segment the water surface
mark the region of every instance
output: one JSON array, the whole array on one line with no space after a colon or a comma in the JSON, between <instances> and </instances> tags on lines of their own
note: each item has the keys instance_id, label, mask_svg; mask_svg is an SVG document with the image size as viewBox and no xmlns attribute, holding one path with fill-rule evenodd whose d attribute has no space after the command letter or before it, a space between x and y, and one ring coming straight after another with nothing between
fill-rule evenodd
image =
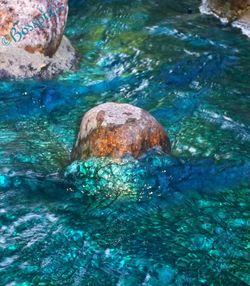
<instances>
[{"instance_id":1,"label":"water surface","mask_svg":"<svg viewBox=\"0 0 250 286\"><path fill-rule=\"evenodd\" d=\"M224 26L215 18L199 14L199 1L115 0L97 1L70 1L70 12L66 33L78 50L81 57L79 71L62 75L53 81L39 81L29 80L4 82L0 84L0 285L127 285L161 286L166 285L250 285L249 264L249 185L250 170L249 151L250 132L249 99L250 41L235 28ZM82 164L76 162L69 166L69 155L75 140L82 114L94 106L108 101L126 102L143 108L155 116L168 132L172 143L173 154L169 157L151 153L137 161L127 157L123 162L112 162L107 159L92 159Z\"/></svg>"}]
</instances>

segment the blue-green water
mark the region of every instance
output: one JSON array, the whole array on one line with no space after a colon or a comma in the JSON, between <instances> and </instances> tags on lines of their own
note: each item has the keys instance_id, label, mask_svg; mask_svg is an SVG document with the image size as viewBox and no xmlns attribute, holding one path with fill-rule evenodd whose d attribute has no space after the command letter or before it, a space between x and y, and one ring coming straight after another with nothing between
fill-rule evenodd
<instances>
[{"instance_id":1,"label":"blue-green water","mask_svg":"<svg viewBox=\"0 0 250 286\"><path fill-rule=\"evenodd\" d=\"M78 50L81 58L80 66L77 72L65 74L52 81L16 81L0 82L0 286L49 285L117 285L121 286L204 285L250 285L249 264L249 224L250 131L249 100L250 40L229 26L222 26L218 20L199 13L199 1L126 0L70 1L70 12L66 33ZM84 163L75 162L69 166L68 158L74 142L82 115L93 106L107 101L126 102L144 108L156 117L168 132L172 143L173 155L167 156L150 153L138 161L128 158L121 162L113 162L108 159L92 159Z\"/></svg>"}]
</instances>

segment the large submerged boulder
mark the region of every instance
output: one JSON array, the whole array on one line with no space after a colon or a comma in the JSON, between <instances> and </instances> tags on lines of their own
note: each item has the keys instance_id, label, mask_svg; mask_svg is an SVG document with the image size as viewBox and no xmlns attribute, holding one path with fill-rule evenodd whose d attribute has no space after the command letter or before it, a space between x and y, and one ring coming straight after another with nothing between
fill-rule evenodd
<instances>
[{"instance_id":1,"label":"large submerged boulder","mask_svg":"<svg viewBox=\"0 0 250 286\"><path fill-rule=\"evenodd\" d=\"M109 103L102 104L88 111L84 116L82 120L76 144L72 152L71 159L74 160L83 160L92 157L103 157L108 156L114 158L120 158L128 154L136 158L142 155L148 150L152 148L158 148L165 153L170 153L171 149L170 142L166 133L161 125L157 122L155 118L145 111L140 108L127 104L115 103L111 102Z\"/></svg>"},{"instance_id":2,"label":"large submerged boulder","mask_svg":"<svg viewBox=\"0 0 250 286\"><path fill-rule=\"evenodd\" d=\"M75 51L69 41L63 35L68 13L68 0L60 0L56 1L44 0L0 0L0 79L13 78L29 78L33 77L50 78L64 71L74 69L77 63L77 56Z\"/></svg>"},{"instance_id":3,"label":"large submerged boulder","mask_svg":"<svg viewBox=\"0 0 250 286\"><path fill-rule=\"evenodd\" d=\"M203 0L202 2L201 11L207 13L211 13L215 15L220 18L223 22L229 22L233 24L233 26L235 26L241 28L244 34L248 35L250 38L250 0Z\"/></svg>"}]
</instances>

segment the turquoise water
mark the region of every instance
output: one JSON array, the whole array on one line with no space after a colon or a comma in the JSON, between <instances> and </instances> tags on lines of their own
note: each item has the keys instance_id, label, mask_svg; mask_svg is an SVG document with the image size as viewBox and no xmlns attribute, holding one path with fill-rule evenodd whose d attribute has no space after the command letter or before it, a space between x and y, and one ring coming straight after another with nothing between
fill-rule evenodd
<instances>
[{"instance_id":1,"label":"turquoise water","mask_svg":"<svg viewBox=\"0 0 250 286\"><path fill-rule=\"evenodd\" d=\"M78 71L62 75L53 81L14 81L0 82L0 285L16 286L37 285L115 285L123 286L204 285L250 285L249 264L249 224L250 131L249 100L250 40L242 35L239 30L223 25L216 19L199 14L199 1L114 0L98 1L70 1L70 12L66 33L79 52L81 59ZM144 108L156 117L168 132L171 139L173 151L171 157L150 152L138 161L128 157L121 162L93 158L84 163L76 162L70 164L69 157L79 126L82 115L93 106L109 101L125 102Z\"/></svg>"}]
</instances>

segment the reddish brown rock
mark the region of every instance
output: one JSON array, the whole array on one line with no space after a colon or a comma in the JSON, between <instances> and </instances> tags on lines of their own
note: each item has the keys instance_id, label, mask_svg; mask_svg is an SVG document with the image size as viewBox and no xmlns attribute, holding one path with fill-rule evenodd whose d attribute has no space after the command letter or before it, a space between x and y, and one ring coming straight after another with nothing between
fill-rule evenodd
<instances>
[{"instance_id":1,"label":"reddish brown rock","mask_svg":"<svg viewBox=\"0 0 250 286\"><path fill-rule=\"evenodd\" d=\"M127 154L129 154L137 158L151 148L158 147L165 153L170 153L171 149L168 137L162 126L147 112L137 107L128 104L112 103L113 102L102 104L92 109L85 114L82 120L76 144L72 153L71 160L82 160L93 156L100 157L109 156L115 158L120 158Z\"/></svg>"},{"instance_id":2,"label":"reddish brown rock","mask_svg":"<svg viewBox=\"0 0 250 286\"><path fill-rule=\"evenodd\" d=\"M11 45L15 45L17 47L22 48L31 53L39 52L47 56L53 56L57 50L61 42L68 14L68 0L11 0L0 0L0 35L5 37L10 41Z\"/></svg>"}]
</instances>

